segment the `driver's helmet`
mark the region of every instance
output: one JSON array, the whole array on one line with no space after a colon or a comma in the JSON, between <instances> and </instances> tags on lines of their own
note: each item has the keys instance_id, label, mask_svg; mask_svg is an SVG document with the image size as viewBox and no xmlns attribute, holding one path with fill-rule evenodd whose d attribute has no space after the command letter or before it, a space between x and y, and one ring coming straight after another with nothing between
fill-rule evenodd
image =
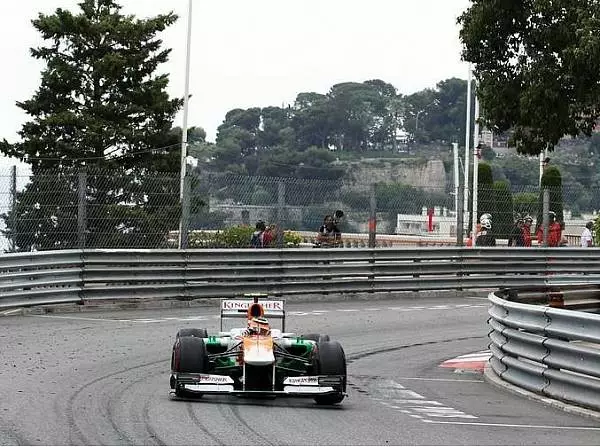
<instances>
[{"instance_id":1,"label":"driver's helmet","mask_svg":"<svg viewBox=\"0 0 600 447\"><path fill-rule=\"evenodd\" d=\"M264 335L270 335L271 332L267 318L261 317L254 317L248 321L248 326L249 332L253 334Z\"/></svg>"},{"instance_id":2,"label":"driver's helmet","mask_svg":"<svg viewBox=\"0 0 600 447\"><path fill-rule=\"evenodd\" d=\"M555 221L556 219L556 213L553 211L549 211L549 220L551 223Z\"/></svg>"}]
</instances>

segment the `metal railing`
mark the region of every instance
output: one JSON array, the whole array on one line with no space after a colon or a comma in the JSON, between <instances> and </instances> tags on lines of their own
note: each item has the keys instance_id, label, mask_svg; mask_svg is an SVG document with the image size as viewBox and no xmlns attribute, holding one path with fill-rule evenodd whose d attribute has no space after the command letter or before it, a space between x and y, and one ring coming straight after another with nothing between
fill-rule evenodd
<instances>
[{"instance_id":1,"label":"metal railing","mask_svg":"<svg viewBox=\"0 0 600 447\"><path fill-rule=\"evenodd\" d=\"M230 297L246 292L264 292L272 294L307 294L477 289L530 286L543 288L558 284L600 283L600 251L595 249L543 249L427 247L419 248L341 249L285 249L113 250L68 250L5 254L0 259L0 308L111 299L189 299L209 297Z\"/></svg>"},{"instance_id":2,"label":"metal railing","mask_svg":"<svg viewBox=\"0 0 600 447\"><path fill-rule=\"evenodd\" d=\"M542 292L538 290L503 290L490 294L489 324L491 328L489 336L491 353L490 366L502 380L532 392L545 396L595 409L600 411L600 318L598 314L600 299L600 286L589 286L559 285L560 280L553 289ZM557 308L545 305L549 302L564 308Z\"/></svg>"}]
</instances>

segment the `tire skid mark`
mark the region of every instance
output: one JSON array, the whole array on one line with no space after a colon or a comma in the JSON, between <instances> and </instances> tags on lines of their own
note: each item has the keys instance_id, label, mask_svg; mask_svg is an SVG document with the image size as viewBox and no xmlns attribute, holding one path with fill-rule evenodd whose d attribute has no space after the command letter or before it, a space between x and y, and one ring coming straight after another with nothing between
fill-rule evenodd
<instances>
[{"instance_id":1,"label":"tire skid mark","mask_svg":"<svg viewBox=\"0 0 600 447\"><path fill-rule=\"evenodd\" d=\"M218 410L227 420L229 415L233 415L234 418L252 435L256 437L260 442L260 444L267 445L277 445L276 440L272 440L264 437L248 424L248 422L240 415L238 407L234 404L235 405L219 405ZM275 444L272 443L275 442Z\"/></svg>"},{"instance_id":2,"label":"tire skid mark","mask_svg":"<svg viewBox=\"0 0 600 447\"><path fill-rule=\"evenodd\" d=\"M419 347L433 345L443 343L453 343L459 341L482 339L487 339L487 336L472 336L470 337L462 337L451 339L427 341L428 342L421 342L396 346L385 347L360 351L346 355L347 363L351 363L354 361L375 355L383 354L387 353L415 347Z\"/></svg>"},{"instance_id":3,"label":"tire skid mark","mask_svg":"<svg viewBox=\"0 0 600 447\"><path fill-rule=\"evenodd\" d=\"M275 439L275 444L273 444L274 441L267 438L263 436L256 430L248 424L248 422L244 419L240 413L238 405L234 405L230 408L235 418L254 435L265 445L276 445L278 444Z\"/></svg>"},{"instance_id":4,"label":"tire skid mark","mask_svg":"<svg viewBox=\"0 0 600 447\"><path fill-rule=\"evenodd\" d=\"M116 393L114 389L106 404L106 408L108 415L108 419L112 428L124 442L128 445L133 445L134 441L120 429L117 425L116 419L117 419L114 415L114 406L115 398L123 393L138 382L144 379L142 379L132 382L131 382L124 387L119 389Z\"/></svg>"},{"instance_id":5,"label":"tire skid mark","mask_svg":"<svg viewBox=\"0 0 600 447\"><path fill-rule=\"evenodd\" d=\"M115 407L114 403L117 398L136 385L147 380L149 377L162 376L163 372L162 371L151 375L142 377L128 383L117 393L113 393L109 400L107 405L109 418L111 425L116 433L120 436L125 439L128 445L137 444L119 428L117 424L117 419L114 415L113 407ZM155 441L157 445L167 445L164 441L155 431L149 422L149 406L151 402L150 400L146 400L142 413L142 417L146 431L150 438Z\"/></svg>"},{"instance_id":6,"label":"tire skid mark","mask_svg":"<svg viewBox=\"0 0 600 447\"><path fill-rule=\"evenodd\" d=\"M227 444L208 429L204 423L203 424L193 410L192 402L187 402L186 405L188 414L194 423L205 435L216 443L215 445L222 446Z\"/></svg>"},{"instance_id":7,"label":"tire skid mark","mask_svg":"<svg viewBox=\"0 0 600 447\"><path fill-rule=\"evenodd\" d=\"M102 381L118 375L126 373L133 370L155 365L169 361L169 359L163 359L159 361L150 362L121 370L97 378L92 381L87 383L82 386L68 399L66 410L65 408L67 422L69 427L69 444L74 445L92 445L96 443L87 438L83 432L79 427L75 418L73 409L76 400L83 391L92 386ZM74 436L80 437L76 441ZM117 434L122 435L118 431Z\"/></svg>"},{"instance_id":8,"label":"tire skid mark","mask_svg":"<svg viewBox=\"0 0 600 447\"><path fill-rule=\"evenodd\" d=\"M150 408L150 404L152 401L147 398L143 408L143 419L145 428L147 432L157 445L164 446L168 445L158 434L151 425L150 420L150 413L149 415ZM134 445L134 443L130 443L129 445Z\"/></svg>"}]
</instances>

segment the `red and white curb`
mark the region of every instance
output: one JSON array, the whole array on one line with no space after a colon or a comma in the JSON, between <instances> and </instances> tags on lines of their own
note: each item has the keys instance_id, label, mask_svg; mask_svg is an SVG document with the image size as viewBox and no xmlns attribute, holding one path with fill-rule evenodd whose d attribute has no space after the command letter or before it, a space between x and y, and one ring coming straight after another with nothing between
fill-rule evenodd
<instances>
[{"instance_id":1,"label":"red and white curb","mask_svg":"<svg viewBox=\"0 0 600 447\"><path fill-rule=\"evenodd\" d=\"M488 361L491 356L489 349L484 351L462 355L445 361L438 366L457 370L465 370L483 372Z\"/></svg>"}]
</instances>

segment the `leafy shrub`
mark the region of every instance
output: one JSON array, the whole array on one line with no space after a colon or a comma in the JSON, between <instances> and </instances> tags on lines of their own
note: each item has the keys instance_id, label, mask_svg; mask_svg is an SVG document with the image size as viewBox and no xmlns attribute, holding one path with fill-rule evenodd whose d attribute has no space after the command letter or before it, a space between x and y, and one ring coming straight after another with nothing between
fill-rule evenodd
<instances>
[{"instance_id":1,"label":"leafy shrub","mask_svg":"<svg viewBox=\"0 0 600 447\"><path fill-rule=\"evenodd\" d=\"M284 245L288 247L297 247L303 241L302 236L299 234L295 232L291 231L285 231L284 234Z\"/></svg>"},{"instance_id":2,"label":"leafy shrub","mask_svg":"<svg viewBox=\"0 0 600 447\"><path fill-rule=\"evenodd\" d=\"M227 228L223 230L215 232L199 231L191 232L189 237L188 244L189 248L246 248L250 247L250 241L254 228L244 225L240 225ZM284 231L284 245L287 247L296 247L302 242L302 238L298 233L291 231Z\"/></svg>"}]
</instances>

